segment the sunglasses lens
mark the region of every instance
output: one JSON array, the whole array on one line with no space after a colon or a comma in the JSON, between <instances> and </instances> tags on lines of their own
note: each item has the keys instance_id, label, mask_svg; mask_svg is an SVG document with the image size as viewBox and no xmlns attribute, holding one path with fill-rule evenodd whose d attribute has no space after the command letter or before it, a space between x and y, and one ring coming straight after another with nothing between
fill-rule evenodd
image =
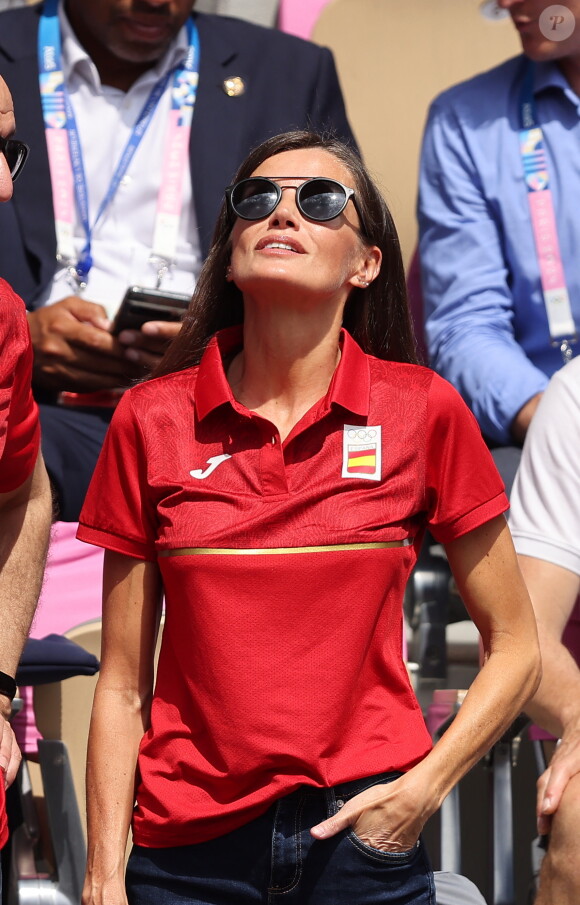
<instances>
[{"instance_id":1,"label":"sunglasses lens","mask_svg":"<svg viewBox=\"0 0 580 905\"><path fill-rule=\"evenodd\" d=\"M345 209L347 197L343 187L338 183L331 180L321 179L312 179L301 186L298 193L300 207L306 217L318 221L325 221L335 218Z\"/></svg>"},{"instance_id":2,"label":"sunglasses lens","mask_svg":"<svg viewBox=\"0 0 580 905\"><path fill-rule=\"evenodd\" d=\"M257 220L266 217L275 209L279 196L276 185L269 180L258 178L242 181L235 186L231 196L231 205L237 216L247 220Z\"/></svg>"},{"instance_id":3,"label":"sunglasses lens","mask_svg":"<svg viewBox=\"0 0 580 905\"><path fill-rule=\"evenodd\" d=\"M4 155L13 180L17 178L23 167L27 156L28 150L27 146L16 140L4 140L0 146L0 150Z\"/></svg>"}]
</instances>

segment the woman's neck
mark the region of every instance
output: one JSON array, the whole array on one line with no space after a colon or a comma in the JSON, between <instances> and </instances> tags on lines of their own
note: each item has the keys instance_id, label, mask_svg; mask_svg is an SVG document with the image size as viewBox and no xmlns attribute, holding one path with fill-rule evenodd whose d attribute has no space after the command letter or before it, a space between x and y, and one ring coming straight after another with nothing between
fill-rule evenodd
<instances>
[{"instance_id":1,"label":"woman's neck","mask_svg":"<svg viewBox=\"0 0 580 905\"><path fill-rule=\"evenodd\" d=\"M312 406L326 394L340 357L339 344L340 320L334 314L324 318L323 313L286 312L246 309L244 327L244 346L242 351L233 361L228 370L228 378L235 398L245 406L273 423L278 429L283 441L295 425Z\"/></svg>"}]
</instances>

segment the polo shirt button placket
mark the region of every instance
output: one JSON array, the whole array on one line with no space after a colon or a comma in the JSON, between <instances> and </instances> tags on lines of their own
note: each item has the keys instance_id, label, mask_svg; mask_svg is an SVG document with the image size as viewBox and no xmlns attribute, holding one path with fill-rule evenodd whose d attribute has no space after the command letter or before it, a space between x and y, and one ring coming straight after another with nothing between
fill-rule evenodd
<instances>
[{"instance_id":1,"label":"polo shirt button placket","mask_svg":"<svg viewBox=\"0 0 580 905\"><path fill-rule=\"evenodd\" d=\"M262 471L262 486L263 490L266 495L276 495L288 493L288 489L285 471L284 456L279 436L275 434L268 433L263 439L264 445L261 465Z\"/></svg>"}]
</instances>

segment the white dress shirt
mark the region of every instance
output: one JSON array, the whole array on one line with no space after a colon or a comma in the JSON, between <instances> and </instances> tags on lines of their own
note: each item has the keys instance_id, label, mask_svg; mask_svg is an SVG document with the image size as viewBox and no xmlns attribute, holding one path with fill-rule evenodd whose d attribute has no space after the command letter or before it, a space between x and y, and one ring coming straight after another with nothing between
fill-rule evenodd
<instances>
[{"instance_id":1,"label":"white dress shirt","mask_svg":"<svg viewBox=\"0 0 580 905\"><path fill-rule=\"evenodd\" d=\"M114 316L129 285L155 287L158 268L150 262L159 187L162 170L167 119L170 107L171 78L115 196L93 233L91 251L93 263L82 298L103 304L110 319ZM62 38L63 70L80 138L89 199L89 218L92 226L101 201L107 192L121 155L143 106L158 79L185 57L188 44L186 27L182 28L164 56L157 65L143 74L127 92L101 84L96 67L76 38L61 5L59 13ZM190 170L187 166L183 188L183 201L175 263L163 280L160 288L175 292L192 293L201 265L201 257L193 199ZM65 269L59 267L43 301L49 305L71 294L77 294ZM85 244L85 233L76 210L75 247L79 255Z\"/></svg>"}]
</instances>

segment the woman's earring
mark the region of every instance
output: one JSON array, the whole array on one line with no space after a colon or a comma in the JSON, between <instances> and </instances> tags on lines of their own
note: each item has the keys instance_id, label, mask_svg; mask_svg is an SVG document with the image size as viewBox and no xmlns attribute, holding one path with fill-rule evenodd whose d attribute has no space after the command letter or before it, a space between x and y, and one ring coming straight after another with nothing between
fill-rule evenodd
<instances>
[{"instance_id":1,"label":"woman's earring","mask_svg":"<svg viewBox=\"0 0 580 905\"><path fill-rule=\"evenodd\" d=\"M227 281L230 281L232 277L232 270L231 265L227 265L226 268L225 272L225 276Z\"/></svg>"},{"instance_id":2,"label":"woman's earring","mask_svg":"<svg viewBox=\"0 0 580 905\"><path fill-rule=\"evenodd\" d=\"M369 286L369 281L368 281L361 277L359 277L359 283L361 287L365 288Z\"/></svg>"}]
</instances>

